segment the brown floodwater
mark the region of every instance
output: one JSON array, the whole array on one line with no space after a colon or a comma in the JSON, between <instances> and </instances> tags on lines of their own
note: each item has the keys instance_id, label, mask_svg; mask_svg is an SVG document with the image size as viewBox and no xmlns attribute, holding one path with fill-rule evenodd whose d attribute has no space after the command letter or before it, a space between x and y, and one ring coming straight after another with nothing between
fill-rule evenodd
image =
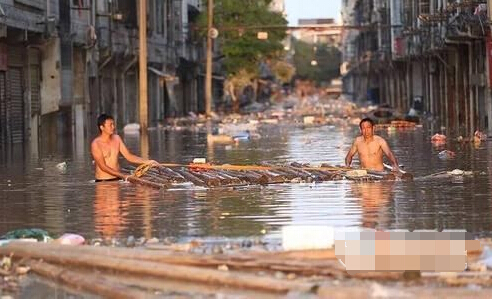
<instances>
[{"instance_id":1,"label":"brown floodwater","mask_svg":"<svg viewBox=\"0 0 492 299\"><path fill-rule=\"evenodd\" d=\"M329 225L338 228L368 227L382 229L465 229L480 236L488 236L492 230L491 175L492 159L492 142L482 143L479 147L452 142L440 148L433 147L429 138L435 131L431 128L419 128L414 130L378 131L380 135L387 139L400 163L417 178L412 182L387 182L357 183L350 181L341 181L310 184L285 184L262 187L254 186L231 190L209 190L186 187L163 191L121 182L94 183L92 159L88 150L90 141L47 137L34 146L3 146L0 151L0 234L19 228L42 228L55 235L67 232L77 233L87 238L125 238L130 235L137 237L173 237L183 240L199 237L212 239L262 237L278 241L281 226L290 224L307 225ZM353 126L337 127L329 126L305 128L291 125L264 125L257 130L260 137L229 145L207 142L207 133L201 130L168 131L163 129L149 131L148 144L143 146L143 150L150 158L163 162L189 163L194 157L205 157L209 162L238 164L306 162L316 165L323 163L342 165L347 151L359 129ZM472 171L474 175L463 177L433 177L429 175L454 169ZM131 151L142 154L142 143L139 136L123 136ZM454 150L457 154L456 159L442 160L437 154L443 149ZM66 171L59 170L56 165L62 162L67 162Z\"/></svg>"}]
</instances>

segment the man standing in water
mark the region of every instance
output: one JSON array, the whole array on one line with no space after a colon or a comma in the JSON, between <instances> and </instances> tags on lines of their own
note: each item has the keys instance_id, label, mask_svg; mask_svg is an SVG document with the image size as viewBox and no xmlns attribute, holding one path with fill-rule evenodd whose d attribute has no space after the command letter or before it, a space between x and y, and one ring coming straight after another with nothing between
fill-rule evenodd
<instances>
[{"instance_id":1,"label":"man standing in water","mask_svg":"<svg viewBox=\"0 0 492 299\"><path fill-rule=\"evenodd\" d=\"M91 145L91 153L95 161L95 182L106 181L113 181L122 179L126 179L130 176L120 172L118 157L120 152L130 163L140 164L147 163L158 163L153 160L147 160L130 153L119 135L114 134L115 128L114 120L112 116L105 114L103 114L98 117L97 124L100 131L100 135L94 139Z\"/></svg>"},{"instance_id":2,"label":"man standing in water","mask_svg":"<svg viewBox=\"0 0 492 299\"><path fill-rule=\"evenodd\" d=\"M381 137L374 134L374 122L369 118L365 118L360 121L359 128L360 126L361 136L356 137L351 148L347 154L345 160L346 166L350 167L354 155L358 152L361 167L365 169L377 171L384 171L383 158L383 152L391 162L393 167L393 171L399 171L400 169L396 158L385 140Z\"/></svg>"}]
</instances>

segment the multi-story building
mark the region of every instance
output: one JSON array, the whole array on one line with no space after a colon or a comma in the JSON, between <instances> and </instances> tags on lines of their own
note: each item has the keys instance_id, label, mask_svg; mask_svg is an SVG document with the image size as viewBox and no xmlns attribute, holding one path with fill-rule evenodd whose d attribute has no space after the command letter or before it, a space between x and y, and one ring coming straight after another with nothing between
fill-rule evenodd
<instances>
[{"instance_id":1,"label":"multi-story building","mask_svg":"<svg viewBox=\"0 0 492 299\"><path fill-rule=\"evenodd\" d=\"M56 58L57 45L54 41L56 34L56 21L59 15L57 0L49 1L3 0L0 4L0 136L0 144L21 142L32 133L36 135L41 115L52 109L48 104L42 106L42 98L55 97L60 100L59 95L52 93L53 89L59 88L59 84L54 84L59 78L59 73L56 71L60 61Z\"/></svg>"},{"instance_id":2,"label":"multi-story building","mask_svg":"<svg viewBox=\"0 0 492 299\"><path fill-rule=\"evenodd\" d=\"M338 47L340 46L340 42L341 30L339 24L336 23L334 19L330 18L325 18L321 19L298 19L298 27L292 32L295 38L307 43L314 44L320 43L322 44L326 44Z\"/></svg>"},{"instance_id":3,"label":"multi-story building","mask_svg":"<svg viewBox=\"0 0 492 299\"><path fill-rule=\"evenodd\" d=\"M386 103L405 112L412 108L431 115L450 132L459 135L469 136L475 129L492 130L492 107L489 89L488 57L487 52L490 36L490 30L487 10L491 1L431 0L344 0L342 13L345 31L343 42L343 62L342 67L345 92L352 95L354 100L359 102L369 100L375 103Z\"/></svg>"},{"instance_id":4,"label":"multi-story building","mask_svg":"<svg viewBox=\"0 0 492 299\"><path fill-rule=\"evenodd\" d=\"M55 136L62 133L76 133L77 139L95 131L95 119L99 113L112 113L120 125L138 121L138 25L137 0L0 0L0 144L20 143L28 139L36 141L39 133L45 136ZM200 77L198 67L202 57L203 43L195 40L191 25L196 19L200 11L200 0L147 0L147 12L149 125L154 125L168 116L177 116L200 109L197 90Z\"/></svg>"}]
</instances>

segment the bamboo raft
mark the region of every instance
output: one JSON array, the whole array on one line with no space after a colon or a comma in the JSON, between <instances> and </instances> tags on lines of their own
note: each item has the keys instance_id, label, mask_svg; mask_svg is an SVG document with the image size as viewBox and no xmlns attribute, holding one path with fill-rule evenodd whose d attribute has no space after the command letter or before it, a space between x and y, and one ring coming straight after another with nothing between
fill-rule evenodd
<instances>
[{"instance_id":1,"label":"bamboo raft","mask_svg":"<svg viewBox=\"0 0 492 299\"><path fill-rule=\"evenodd\" d=\"M307 183L344 180L363 181L400 180L412 180L413 178L409 173L402 173L382 172L363 170L358 170L346 167L340 167L325 165L315 167L294 162L288 165L280 166L266 165L233 165L191 164L187 165L179 164L143 164L136 168L130 166L125 172L133 174L128 178L128 182L147 186L158 189L170 189L180 184L191 183L196 186L209 188L246 186L251 185L263 185L287 183Z\"/></svg>"},{"instance_id":2,"label":"bamboo raft","mask_svg":"<svg viewBox=\"0 0 492 299\"><path fill-rule=\"evenodd\" d=\"M20 267L63 285L109 298L149 298L156 291L173 295L180 294L186 298L198 293L216 293L219 287L222 293L227 289L243 292L253 291L262 294L285 294L293 292L331 298L340 286L342 298L352 298L350 289L342 286L344 281L355 279L359 285L363 281L393 282L409 280L414 280L421 284L435 284L454 287L474 284L483 287L492 287L492 271L483 268L478 262L482 249L468 251L469 271L453 273L415 272L347 272L336 257L333 248L329 249L269 252L247 251L232 252L227 254L200 254L166 248L122 248L96 247L87 245L75 246L46 243L12 242L0 248L0 254L11 258L13 267L0 273L3 277L19 272ZM450 295L449 289L440 295ZM332 285L334 280L338 281L341 285ZM420 286L417 294L423 291ZM488 241L483 245L492 243Z\"/></svg>"},{"instance_id":3,"label":"bamboo raft","mask_svg":"<svg viewBox=\"0 0 492 299\"><path fill-rule=\"evenodd\" d=\"M417 124L415 122L400 120L394 120L389 123L377 124L375 126L376 129L386 129L390 128L403 129L413 129L415 128Z\"/></svg>"}]
</instances>

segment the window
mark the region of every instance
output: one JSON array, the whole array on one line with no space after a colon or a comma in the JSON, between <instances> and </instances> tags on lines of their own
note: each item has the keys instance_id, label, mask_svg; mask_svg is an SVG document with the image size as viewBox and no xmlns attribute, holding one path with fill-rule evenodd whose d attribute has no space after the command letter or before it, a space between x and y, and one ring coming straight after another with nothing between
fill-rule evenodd
<instances>
[{"instance_id":1,"label":"window","mask_svg":"<svg viewBox=\"0 0 492 299\"><path fill-rule=\"evenodd\" d=\"M85 7L86 5L86 3L84 3L88 0L72 0L72 6L75 7Z\"/></svg>"},{"instance_id":2,"label":"window","mask_svg":"<svg viewBox=\"0 0 492 299\"><path fill-rule=\"evenodd\" d=\"M156 2L156 7L155 11L156 15L155 19L156 21L156 32L160 34L162 34L164 31L164 26L165 18L164 20L165 10L165 6L162 0Z\"/></svg>"},{"instance_id":3,"label":"window","mask_svg":"<svg viewBox=\"0 0 492 299\"><path fill-rule=\"evenodd\" d=\"M14 0L14 4L18 4L19 5L23 8L30 9L44 10L45 8L45 1L41 0Z\"/></svg>"},{"instance_id":4,"label":"window","mask_svg":"<svg viewBox=\"0 0 492 299\"><path fill-rule=\"evenodd\" d=\"M168 42L172 42L174 38L173 33L173 26L174 12L173 7L172 0L166 0L165 15L165 25L166 35Z\"/></svg>"},{"instance_id":5,"label":"window","mask_svg":"<svg viewBox=\"0 0 492 299\"><path fill-rule=\"evenodd\" d=\"M156 0L149 0L151 1L147 1L147 30L151 31L155 30L155 25L156 21L155 16L156 18L155 11L155 5Z\"/></svg>"}]
</instances>

